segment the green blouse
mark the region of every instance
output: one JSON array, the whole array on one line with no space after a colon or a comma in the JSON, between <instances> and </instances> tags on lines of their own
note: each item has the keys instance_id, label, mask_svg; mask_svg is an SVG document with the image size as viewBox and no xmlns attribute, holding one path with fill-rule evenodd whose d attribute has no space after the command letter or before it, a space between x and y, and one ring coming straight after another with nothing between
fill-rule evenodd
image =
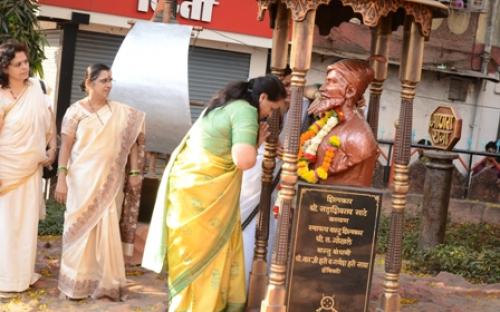
<instances>
[{"instance_id":1,"label":"green blouse","mask_svg":"<svg viewBox=\"0 0 500 312\"><path fill-rule=\"evenodd\" d=\"M201 124L201 140L203 148L218 156L231 156L231 149L234 144L243 143L256 145L258 132L258 122L257 109L244 100L236 100L222 107L217 108L211 111L200 120Z\"/></svg>"}]
</instances>

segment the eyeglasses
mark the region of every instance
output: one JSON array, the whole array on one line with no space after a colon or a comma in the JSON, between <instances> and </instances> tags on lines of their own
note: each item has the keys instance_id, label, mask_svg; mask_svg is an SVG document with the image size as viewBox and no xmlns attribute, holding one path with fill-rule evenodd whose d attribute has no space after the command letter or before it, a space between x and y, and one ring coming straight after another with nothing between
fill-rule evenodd
<instances>
[{"instance_id":1,"label":"eyeglasses","mask_svg":"<svg viewBox=\"0 0 500 312\"><path fill-rule=\"evenodd\" d=\"M98 82L102 84L111 83L113 82L113 79L111 78L105 78L96 80Z\"/></svg>"}]
</instances>

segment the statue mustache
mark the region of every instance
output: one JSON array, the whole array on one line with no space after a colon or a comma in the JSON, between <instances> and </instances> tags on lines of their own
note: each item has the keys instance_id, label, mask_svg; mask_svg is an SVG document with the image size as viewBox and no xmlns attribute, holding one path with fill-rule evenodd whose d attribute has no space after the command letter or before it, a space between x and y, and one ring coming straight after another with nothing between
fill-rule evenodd
<instances>
[{"instance_id":1,"label":"statue mustache","mask_svg":"<svg viewBox=\"0 0 500 312\"><path fill-rule=\"evenodd\" d=\"M341 106L345 103L346 99L342 97L343 98L333 98L321 97L319 100L321 104L321 106L331 108L329 109L334 108Z\"/></svg>"}]
</instances>

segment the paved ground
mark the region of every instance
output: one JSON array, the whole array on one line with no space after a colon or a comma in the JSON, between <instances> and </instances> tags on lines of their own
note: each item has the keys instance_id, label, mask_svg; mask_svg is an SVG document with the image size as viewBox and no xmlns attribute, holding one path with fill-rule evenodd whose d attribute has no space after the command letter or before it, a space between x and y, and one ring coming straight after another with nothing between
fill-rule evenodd
<instances>
[{"instance_id":1,"label":"paved ground","mask_svg":"<svg viewBox=\"0 0 500 312\"><path fill-rule=\"evenodd\" d=\"M0 299L0 311L87 311L91 312L112 311L121 312L162 311L166 309L166 294L165 279L160 277L156 274L137 267L127 267L129 297L125 302L113 302L103 299L97 300L70 301L59 298L59 293L57 289L57 274L59 265L60 245L61 241L59 237L40 237L37 264L37 271L43 274L43 278L27 291L11 298L5 299ZM460 277L446 273L442 273L434 277L421 276L401 275L402 311L449 312L496 312L500 311L500 284L488 285L472 285ZM383 273L383 258L377 258L372 289L370 311L375 311L382 291Z\"/></svg>"}]
</instances>

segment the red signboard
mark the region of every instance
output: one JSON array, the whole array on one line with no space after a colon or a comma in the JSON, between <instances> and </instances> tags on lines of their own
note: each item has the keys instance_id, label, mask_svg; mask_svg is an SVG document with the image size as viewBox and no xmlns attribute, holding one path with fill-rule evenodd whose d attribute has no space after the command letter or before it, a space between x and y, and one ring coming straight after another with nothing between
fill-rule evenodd
<instances>
[{"instance_id":1,"label":"red signboard","mask_svg":"<svg viewBox=\"0 0 500 312\"><path fill-rule=\"evenodd\" d=\"M178 14L177 19L180 24L186 24L196 26L201 26L208 29L238 33L269 38L273 35L269 25L268 17L260 23L257 19L257 1L253 0L178 0L179 7L185 17ZM39 0L39 4L44 5L48 5L70 9L115 15L129 18L149 20L153 13L150 3L151 0L43 0ZM211 7L211 12L206 11L204 16L210 13L210 22L204 21L200 17L203 12ZM198 8L201 14L195 14ZM193 18L189 18L193 15L198 15ZM140 11L147 10L147 12Z\"/></svg>"}]
</instances>

